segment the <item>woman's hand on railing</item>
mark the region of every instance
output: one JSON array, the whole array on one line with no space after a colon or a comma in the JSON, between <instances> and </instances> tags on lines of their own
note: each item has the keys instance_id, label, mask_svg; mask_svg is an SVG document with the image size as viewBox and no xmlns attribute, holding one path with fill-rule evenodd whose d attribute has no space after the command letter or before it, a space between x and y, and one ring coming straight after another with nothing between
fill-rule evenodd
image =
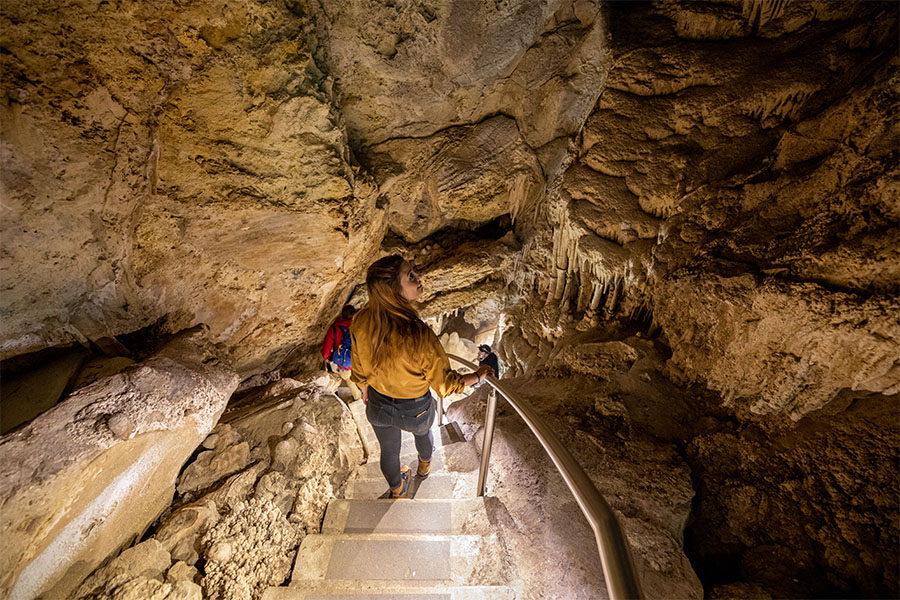
<instances>
[{"instance_id":1,"label":"woman's hand on railing","mask_svg":"<svg viewBox=\"0 0 900 600\"><path fill-rule=\"evenodd\" d=\"M487 375L493 374L493 369L488 365L482 365L474 373L470 373L462 375L464 385L468 386L472 386L483 381Z\"/></svg>"},{"instance_id":2,"label":"woman's hand on railing","mask_svg":"<svg viewBox=\"0 0 900 600\"><path fill-rule=\"evenodd\" d=\"M483 381L487 375L494 375L493 368L486 364L480 366L476 372L479 377L479 381Z\"/></svg>"}]
</instances>

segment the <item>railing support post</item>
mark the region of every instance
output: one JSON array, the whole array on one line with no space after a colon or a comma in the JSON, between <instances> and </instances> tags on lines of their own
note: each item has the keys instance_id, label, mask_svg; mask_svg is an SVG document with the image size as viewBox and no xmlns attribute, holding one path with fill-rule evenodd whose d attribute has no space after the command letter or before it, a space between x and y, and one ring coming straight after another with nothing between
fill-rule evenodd
<instances>
[{"instance_id":1,"label":"railing support post","mask_svg":"<svg viewBox=\"0 0 900 600\"><path fill-rule=\"evenodd\" d=\"M438 423L439 427L444 425L443 419L444 417L444 407L443 402L444 402L442 397L438 397Z\"/></svg>"},{"instance_id":2,"label":"railing support post","mask_svg":"<svg viewBox=\"0 0 900 600\"><path fill-rule=\"evenodd\" d=\"M495 390L492 387L489 392L485 417L484 432L480 470L479 469L478 488L477 495L482 498L485 494L487 477L488 473L493 435L495 424L497 398Z\"/></svg>"}]
</instances>

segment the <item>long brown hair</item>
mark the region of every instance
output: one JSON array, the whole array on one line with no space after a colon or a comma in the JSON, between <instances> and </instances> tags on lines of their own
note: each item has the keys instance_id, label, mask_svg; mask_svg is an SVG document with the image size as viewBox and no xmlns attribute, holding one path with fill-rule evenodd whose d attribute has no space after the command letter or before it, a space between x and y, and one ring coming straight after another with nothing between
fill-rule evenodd
<instances>
[{"instance_id":1,"label":"long brown hair","mask_svg":"<svg viewBox=\"0 0 900 600\"><path fill-rule=\"evenodd\" d=\"M368 267L366 282L369 299L367 304L362 310L368 313L371 320L371 344L373 369L387 363L398 351L398 347L402 345L416 356L421 355L427 339L428 327L420 318L409 300L403 297L399 273L405 259L398 255L389 255L378 260Z\"/></svg>"}]
</instances>

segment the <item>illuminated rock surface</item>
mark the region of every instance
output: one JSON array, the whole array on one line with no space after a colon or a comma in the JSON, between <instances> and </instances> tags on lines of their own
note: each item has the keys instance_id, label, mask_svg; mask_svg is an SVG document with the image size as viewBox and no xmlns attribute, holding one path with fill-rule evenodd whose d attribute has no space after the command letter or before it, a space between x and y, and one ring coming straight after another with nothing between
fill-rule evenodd
<instances>
[{"instance_id":1,"label":"illuminated rock surface","mask_svg":"<svg viewBox=\"0 0 900 600\"><path fill-rule=\"evenodd\" d=\"M695 571L708 597L897 596L900 564L898 398L900 391L900 192L897 4L858 1L631 2L297 1L107 3L35 1L3 4L0 121L0 301L0 348L4 385L75 363L45 387L32 422L4 423L3 450L30 443L27 460L3 459L4 523L24 549L8 557L2 587L8 595L28 563L43 553L61 509L47 508L29 530L30 513L9 500L30 487L40 507L64 497L86 507L91 493L52 490L63 449L80 441L86 422L109 451L180 432L196 414L217 415L239 379L246 381L230 406L261 412L218 424L210 417L179 443L158 490L179 486L175 504L152 527L161 549L138 545L155 567L137 575L126 558L82 581L103 560L137 537L170 502L154 493L138 520L110 539L64 585L84 595L194 597L194 583L212 598L231 588L250 598L290 571L291 552L362 457L354 428L311 379L323 333L346 301L362 304L364 268L383 252L409 255L426 276L420 313L437 329L494 346L514 386L541 404L623 518L652 596L699 594ZM152 373L153 353L171 334L204 323L214 357L178 375L189 390L213 367L227 373L213 403L196 410L187 398L162 420L129 394L129 373ZM538 510L549 469L514 417L502 416L500 440L524 453L497 461L498 495L512 519L562 521L571 509L562 498ZM103 388L111 409L75 419L87 396ZM269 545L245 525L253 519L285 536ZM270 551L272 570L246 577ZM598 581L584 576L585 593L596 597ZM116 463L139 462L139 449ZM480 425L466 412L470 434Z\"/></svg>"}]
</instances>

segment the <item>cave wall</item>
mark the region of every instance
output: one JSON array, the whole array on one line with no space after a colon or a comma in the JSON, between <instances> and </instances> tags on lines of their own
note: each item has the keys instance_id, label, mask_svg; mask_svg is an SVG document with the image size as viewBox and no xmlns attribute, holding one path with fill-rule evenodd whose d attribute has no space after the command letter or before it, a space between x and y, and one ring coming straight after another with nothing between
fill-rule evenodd
<instances>
[{"instance_id":1,"label":"cave wall","mask_svg":"<svg viewBox=\"0 0 900 600\"><path fill-rule=\"evenodd\" d=\"M183 3L36 2L4 4L2 9L4 98L2 104L3 171L2 276L4 283L0 357L4 358L47 347L132 332L164 318L168 332L204 322L243 375L274 367L315 325L324 326L376 249L384 228L383 211L376 209L372 186L354 170L340 117L329 97L326 77L316 67L310 21L285 3Z\"/></svg>"},{"instance_id":2,"label":"cave wall","mask_svg":"<svg viewBox=\"0 0 900 600\"><path fill-rule=\"evenodd\" d=\"M513 310L501 352L513 375L582 373L603 379L606 368L596 362L594 347L576 332L595 332L613 340L633 332L654 337L671 353L660 376L692 392L696 413L671 408L699 497L689 530L691 557L710 593L785 596L809 594L895 595L898 539L897 435L900 341L898 193L898 13L896 4L802 2L620 3L610 7L612 64L602 94L576 140L576 147L557 188L548 195L545 214L526 250L525 268L514 283L521 306ZM632 418L646 409L635 404Z\"/></svg>"},{"instance_id":3,"label":"cave wall","mask_svg":"<svg viewBox=\"0 0 900 600\"><path fill-rule=\"evenodd\" d=\"M894 414L900 385L898 145L897 6L891 3L764 0L638 3L555 0L492 3L347 1L113 3L87 0L63 4L41 1L0 6L3 91L0 113L2 170L0 360L54 346L129 333L154 324L170 333L201 322L242 378L265 371L312 349L379 251L400 251L418 260L431 280L421 314L438 319L460 306L492 306L505 313L502 357L513 375L535 373L560 360L595 378L604 372L572 330L603 336L619 326L653 336L672 353L659 377L715 399L715 418L779 437L823 427L842 440L834 452L820 440L783 460L816 490L833 472L866 479L864 464L851 460L852 439L884 439L867 450L886 486L895 485L897 442L891 428L868 427L874 415ZM726 428L728 444L683 417L679 435L699 489L698 533L725 522L729 531L693 548L699 557L727 554L745 567L735 578L753 579L753 549L767 545L808 557L809 574L827 565L836 588L873 590L897 552L896 493L869 505L880 516L854 530L842 515L802 543L790 517L743 522L721 517L752 493L730 484L729 449L736 445L763 462L779 449ZM798 494L754 467L741 471L784 506L805 502L847 515L855 492ZM886 559L852 559L862 541L879 549ZM766 522L779 524L764 536L758 530ZM837 456L834 471L818 467Z\"/></svg>"},{"instance_id":4,"label":"cave wall","mask_svg":"<svg viewBox=\"0 0 900 600\"><path fill-rule=\"evenodd\" d=\"M565 0L474 6L465 3L291 2L117 4L102 1L7 4L0 11L3 45L2 159L3 163L2 276L4 280L0 360L58 345L93 341L146 328L172 332L203 322L243 377L271 369L315 345L378 251L387 229L412 244L445 229L474 227L499 218L509 219L520 233L527 229L567 147L599 95L608 64L605 20L597 2Z\"/></svg>"},{"instance_id":5,"label":"cave wall","mask_svg":"<svg viewBox=\"0 0 900 600\"><path fill-rule=\"evenodd\" d=\"M23 428L0 438L0 532L4 541L0 586L4 599L64 598L112 553L137 538L170 506L180 468L217 423L239 381L237 374L218 360L201 327L178 336L151 358L122 373L106 377L76 391L67 401L45 412Z\"/></svg>"}]
</instances>

